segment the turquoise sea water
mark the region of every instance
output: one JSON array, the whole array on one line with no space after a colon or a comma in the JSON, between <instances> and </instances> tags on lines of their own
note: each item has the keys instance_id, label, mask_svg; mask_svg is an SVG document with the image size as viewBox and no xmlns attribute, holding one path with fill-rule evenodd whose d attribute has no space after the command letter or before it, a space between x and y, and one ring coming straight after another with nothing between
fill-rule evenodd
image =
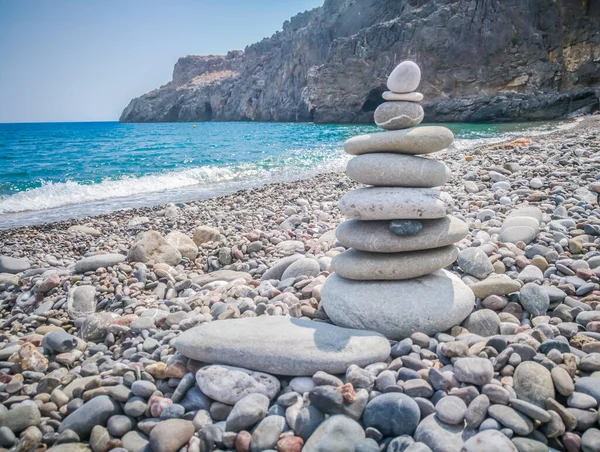
<instances>
[{"instance_id":1,"label":"turquoise sea water","mask_svg":"<svg viewBox=\"0 0 600 452\"><path fill-rule=\"evenodd\" d=\"M122 208L152 205L172 201L183 201L228 193L240 188L258 186L265 183L305 178L318 173L342 170L348 158L342 151L344 140L357 134L375 132L378 128L368 125L319 125L303 123L197 123L127 124L104 122L100 123L62 123L0 124L0 228L12 227L107 212ZM456 136L455 147L464 148L489 140L499 140L556 128L558 123L530 123L526 124L448 124Z\"/></svg>"}]
</instances>

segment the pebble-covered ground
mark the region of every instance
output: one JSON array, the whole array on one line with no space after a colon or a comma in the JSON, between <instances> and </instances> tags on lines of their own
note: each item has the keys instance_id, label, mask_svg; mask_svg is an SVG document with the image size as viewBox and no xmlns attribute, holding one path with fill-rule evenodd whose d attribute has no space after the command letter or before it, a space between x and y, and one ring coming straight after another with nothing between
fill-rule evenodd
<instances>
[{"instance_id":1,"label":"pebble-covered ground","mask_svg":"<svg viewBox=\"0 0 600 452\"><path fill-rule=\"evenodd\" d=\"M221 366L206 367L177 353L171 343L181 332L203 323L241 317L289 315L327 322L327 315L318 304L332 256L342 251L333 232L342 219L336 205L342 194L356 185L342 174L327 174L309 180L267 186L216 199L121 212L41 226L0 231L0 449L80 451L215 451L438 451L600 451L600 206L600 117L588 117L572 129L460 153L438 153L454 174L447 190L455 200L451 214L467 222L471 234L459 244L460 254L452 268L478 296L474 311L463 324L431 337L419 332L393 345L388 360L364 367L350 366L344 376L317 372L311 377L268 376L252 381L245 372ZM498 234L505 216L522 205L537 206L544 214L539 235L530 245L499 242Z\"/></svg>"}]
</instances>

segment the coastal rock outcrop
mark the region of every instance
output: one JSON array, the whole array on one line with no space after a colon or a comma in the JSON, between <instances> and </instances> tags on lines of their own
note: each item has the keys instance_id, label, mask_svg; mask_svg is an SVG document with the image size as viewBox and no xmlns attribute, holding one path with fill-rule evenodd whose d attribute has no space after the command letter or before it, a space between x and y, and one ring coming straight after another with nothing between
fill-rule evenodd
<instances>
[{"instance_id":1,"label":"coastal rock outcrop","mask_svg":"<svg viewBox=\"0 0 600 452\"><path fill-rule=\"evenodd\" d=\"M600 82L600 3L591 1L510 0L499 2L424 0L395 1L391 0L325 0L323 6L299 14L284 23L281 31L240 51L233 51L221 56L188 56L179 59L174 68L172 81L130 102L121 115L121 122L217 121L313 121L323 123L344 122L371 123L376 108L382 103L381 93L387 101L420 101L417 95L384 93L387 77L400 59L409 58L420 66L426 81L420 89L428 100L423 106L425 122L457 122L539 120L560 118L578 111L591 111L599 108Z\"/></svg>"}]
</instances>

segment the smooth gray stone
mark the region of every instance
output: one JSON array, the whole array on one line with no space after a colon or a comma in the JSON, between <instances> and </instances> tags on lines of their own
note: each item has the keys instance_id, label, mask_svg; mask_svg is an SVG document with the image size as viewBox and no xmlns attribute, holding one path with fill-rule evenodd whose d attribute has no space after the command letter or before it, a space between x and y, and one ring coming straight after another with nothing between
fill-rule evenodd
<instances>
[{"instance_id":1,"label":"smooth gray stone","mask_svg":"<svg viewBox=\"0 0 600 452\"><path fill-rule=\"evenodd\" d=\"M465 442L461 452L517 452L517 448L505 434L495 430L486 430L479 433Z\"/></svg>"},{"instance_id":2,"label":"smooth gray stone","mask_svg":"<svg viewBox=\"0 0 600 452\"><path fill-rule=\"evenodd\" d=\"M519 435L525 436L532 432L534 427L533 424L529 418L510 407L498 404L496 405L491 405L488 410L488 415L495 419L503 425L509 428Z\"/></svg>"},{"instance_id":3,"label":"smooth gray stone","mask_svg":"<svg viewBox=\"0 0 600 452\"><path fill-rule=\"evenodd\" d=\"M471 247L461 250L458 256L458 265L464 272L479 279L483 279L494 272L494 268L489 258L481 248L475 247Z\"/></svg>"},{"instance_id":4,"label":"smooth gray stone","mask_svg":"<svg viewBox=\"0 0 600 452\"><path fill-rule=\"evenodd\" d=\"M352 190L344 194L339 202L339 209L345 217L361 220L429 219L442 218L446 216L448 207L453 202L447 193L434 188L373 187L368 187Z\"/></svg>"},{"instance_id":5,"label":"smooth gray stone","mask_svg":"<svg viewBox=\"0 0 600 452\"><path fill-rule=\"evenodd\" d=\"M36 426L40 424L41 415L37 405L34 404L30 405L24 405L16 407L6 411L0 411L0 425L9 428L12 432L17 434L31 426Z\"/></svg>"},{"instance_id":6,"label":"smooth gray stone","mask_svg":"<svg viewBox=\"0 0 600 452\"><path fill-rule=\"evenodd\" d=\"M258 423L266 416L269 406L269 398L263 394L255 393L246 396L237 402L227 417L225 431L230 431L237 432L248 429Z\"/></svg>"},{"instance_id":7,"label":"smooth gray stone","mask_svg":"<svg viewBox=\"0 0 600 452\"><path fill-rule=\"evenodd\" d=\"M382 95L382 99L390 101L402 101L417 102L421 102L424 98L422 93L417 92L401 93L397 93L390 91L385 91Z\"/></svg>"},{"instance_id":8,"label":"smooth gray stone","mask_svg":"<svg viewBox=\"0 0 600 452\"><path fill-rule=\"evenodd\" d=\"M348 417L343 415L335 415L330 417L319 426L304 445L303 452L322 452L327 451L354 452L354 446L359 442L365 438L365 433L360 424Z\"/></svg>"},{"instance_id":9,"label":"smooth gray stone","mask_svg":"<svg viewBox=\"0 0 600 452\"><path fill-rule=\"evenodd\" d=\"M82 317L86 317L91 314L95 313L96 309L96 290L94 286L88 285L83 286L78 286L71 289L68 294L67 303L67 309L69 316L73 319L77 319Z\"/></svg>"},{"instance_id":10,"label":"smooth gray stone","mask_svg":"<svg viewBox=\"0 0 600 452\"><path fill-rule=\"evenodd\" d=\"M305 256L301 254L294 254L283 258L279 260L270 268L262 275L261 280L271 280L269 279L281 280L282 276L286 269L296 261L305 258Z\"/></svg>"},{"instance_id":11,"label":"smooth gray stone","mask_svg":"<svg viewBox=\"0 0 600 452\"><path fill-rule=\"evenodd\" d=\"M345 221L337 228L336 233L338 241L348 248L353 248L364 251L380 253L391 253L422 250L447 246L462 240L468 233L468 226L463 221L449 215L441 219L419 220L424 226L418 233L408 236L401 236L394 233L390 230L390 221L373 221L349 220Z\"/></svg>"},{"instance_id":12,"label":"smooth gray stone","mask_svg":"<svg viewBox=\"0 0 600 452\"><path fill-rule=\"evenodd\" d=\"M217 281L223 281L230 282L239 279L251 280L253 276L248 273L230 270L218 270L207 274L195 275L191 277L192 281L200 286L203 286L212 282Z\"/></svg>"},{"instance_id":13,"label":"smooth gray stone","mask_svg":"<svg viewBox=\"0 0 600 452\"><path fill-rule=\"evenodd\" d=\"M513 387L519 399L525 400L542 408L546 408L546 399L555 399L555 391L550 371L540 364L530 361L526 361L518 365L513 376Z\"/></svg>"},{"instance_id":14,"label":"smooth gray stone","mask_svg":"<svg viewBox=\"0 0 600 452\"><path fill-rule=\"evenodd\" d=\"M344 373L351 364L356 364L362 367L375 362L384 361L389 356L390 350L389 342L377 333L340 328L330 324L278 316L261 316L253 318L233 319L207 323L185 331L175 341L175 348L185 356L203 362L227 364L279 375L302 376L311 376L319 370L333 374Z\"/></svg>"},{"instance_id":15,"label":"smooth gray stone","mask_svg":"<svg viewBox=\"0 0 600 452\"><path fill-rule=\"evenodd\" d=\"M461 426L445 424L438 419L437 415L432 414L421 421L416 430L414 435L414 439L427 445L434 451L441 451L448 452L461 450L465 442L477 433L476 431L464 428Z\"/></svg>"},{"instance_id":16,"label":"smooth gray stone","mask_svg":"<svg viewBox=\"0 0 600 452\"><path fill-rule=\"evenodd\" d=\"M357 136L348 139L344 144L344 151L351 155L360 155L369 153L390 152L395 152L403 154L426 154L436 152L446 148L451 145L454 139L453 133L445 127L439 126L423 126L408 129L375 133Z\"/></svg>"},{"instance_id":17,"label":"smooth gray stone","mask_svg":"<svg viewBox=\"0 0 600 452\"><path fill-rule=\"evenodd\" d=\"M398 340L405 338L418 331L430 335L443 331L461 323L472 311L475 299L473 293L458 277L444 270L440 270L434 273L414 279L399 281L353 281L334 274L327 279L322 291L321 304L334 324L349 328L361 328L379 332L391 339ZM373 300L377 300L377 305L374 309Z\"/></svg>"},{"instance_id":18,"label":"smooth gray stone","mask_svg":"<svg viewBox=\"0 0 600 452\"><path fill-rule=\"evenodd\" d=\"M434 187L446 184L450 178L450 172L447 166L439 161L423 157L409 155L389 153L375 153L356 156L347 163L346 173L349 178L357 182L369 185L384 186L413 187Z\"/></svg>"},{"instance_id":19,"label":"smooth gray stone","mask_svg":"<svg viewBox=\"0 0 600 452\"><path fill-rule=\"evenodd\" d=\"M57 330L49 333L44 336L43 345L51 350L56 353L62 353L70 351L74 349L77 345L77 338L63 330Z\"/></svg>"},{"instance_id":20,"label":"smooth gray stone","mask_svg":"<svg viewBox=\"0 0 600 452\"><path fill-rule=\"evenodd\" d=\"M467 357L463 358L458 358L454 363L454 373L458 381L466 383L470 383L481 386L488 383L492 380L494 372L492 362L485 358L475 357Z\"/></svg>"},{"instance_id":21,"label":"smooth gray stone","mask_svg":"<svg viewBox=\"0 0 600 452\"><path fill-rule=\"evenodd\" d=\"M519 297L522 307L534 316L540 316L545 315L549 308L550 302L549 295L538 285L532 282L528 282L520 290Z\"/></svg>"},{"instance_id":22,"label":"smooth gray stone","mask_svg":"<svg viewBox=\"0 0 600 452\"><path fill-rule=\"evenodd\" d=\"M67 416L60 425L58 431L59 433L67 429L75 431L81 439L85 439L89 437L91 431L95 425L101 425L105 426L109 418L114 415L121 413L121 408L119 404L106 395L102 395L91 399L74 412Z\"/></svg>"},{"instance_id":23,"label":"smooth gray stone","mask_svg":"<svg viewBox=\"0 0 600 452\"><path fill-rule=\"evenodd\" d=\"M380 395L370 401L365 409L363 416L363 420L365 427L374 427L386 436L412 435L420 420L420 410L418 405L412 398L405 394L392 392Z\"/></svg>"},{"instance_id":24,"label":"smooth gray stone","mask_svg":"<svg viewBox=\"0 0 600 452\"><path fill-rule=\"evenodd\" d=\"M534 240L538 233L540 225L543 215L540 209L536 207L526 207L512 211L505 220L500 231L500 241L514 243L521 241L527 244Z\"/></svg>"},{"instance_id":25,"label":"smooth gray stone","mask_svg":"<svg viewBox=\"0 0 600 452\"><path fill-rule=\"evenodd\" d=\"M375 111L374 116L374 121L376 125L386 130L397 130L404 129L418 125L422 122L424 115L423 108L418 103L403 101L388 101L379 105Z\"/></svg>"},{"instance_id":26,"label":"smooth gray stone","mask_svg":"<svg viewBox=\"0 0 600 452\"><path fill-rule=\"evenodd\" d=\"M600 405L600 377L581 377L575 381L575 391L583 393L589 395L595 398Z\"/></svg>"},{"instance_id":27,"label":"smooth gray stone","mask_svg":"<svg viewBox=\"0 0 600 452\"><path fill-rule=\"evenodd\" d=\"M469 332L483 337L488 337L499 333L500 325L501 321L498 315L495 311L488 309L481 309L471 313L463 323L462 326L468 329Z\"/></svg>"},{"instance_id":28,"label":"smooth gray stone","mask_svg":"<svg viewBox=\"0 0 600 452\"><path fill-rule=\"evenodd\" d=\"M10 256L0 255L0 273L15 274L23 272L29 269L30 265L26 258L15 258Z\"/></svg>"},{"instance_id":29,"label":"smooth gray stone","mask_svg":"<svg viewBox=\"0 0 600 452\"><path fill-rule=\"evenodd\" d=\"M84 273L90 271L94 271L102 267L104 268L116 265L126 260L126 256L120 254L112 253L110 254L101 254L87 257L75 263L74 270L77 273Z\"/></svg>"},{"instance_id":30,"label":"smooth gray stone","mask_svg":"<svg viewBox=\"0 0 600 452\"><path fill-rule=\"evenodd\" d=\"M258 424L252 433L251 446L251 452L259 452L274 449L281 433L287 427L285 417L281 416L273 415L265 418Z\"/></svg>"},{"instance_id":31,"label":"smooth gray stone","mask_svg":"<svg viewBox=\"0 0 600 452\"><path fill-rule=\"evenodd\" d=\"M316 277L320 272L320 266L317 260L310 258L306 258L294 261L290 266L286 268L281 277L281 281L290 278L296 278L299 276L303 276Z\"/></svg>"},{"instance_id":32,"label":"smooth gray stone","mask_svg":"<svg viewBox=\"0 0 600 452\"><path fill-rule=\"evenodd\" d=\"M459 255L456 246L450 245L445 247L419 251L399 253L374 253L350 249L334 257L331 263L333 271L342 277L353 280L404 280L426 275L451 265Z\"/></svg>"},{"instance_id":33,"label":"smooth gray stone","mask_svg":"<svg viewBox=\"0 0 600 452\"><path fill-rule=\"evenodd\" d=\"M393 93L409 93L416 90L421 80L421 71L418 65L412 61L408 60L404 60L397 65L387 78L387 88Z\"/></svg>"}]
</instances>

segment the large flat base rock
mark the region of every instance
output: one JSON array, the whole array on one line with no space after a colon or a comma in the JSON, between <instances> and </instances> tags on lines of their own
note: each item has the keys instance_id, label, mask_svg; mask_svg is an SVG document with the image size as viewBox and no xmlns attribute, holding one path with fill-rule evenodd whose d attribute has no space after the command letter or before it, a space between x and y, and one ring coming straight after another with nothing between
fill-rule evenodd
<instances>
[{"instance_id":1,"label":"large flat base rock","mask_svg":"<svg viewBox=\"0 0 600 452\"><path fill-rule=\"evenodd\" d=\"M390 221L372 221L348 220L342 223L336 230L336 236L339 242L348 248L353 248L365 251L380 253L391 253L422 250L446 246L458 242L468 235L469 230L466 223L454 217L445 217L440 219L422 220L423 227L417 234L402 236L395 234L390 230Z\"/></svg>"},{"instance_id":2,"label":"large flat base rock","mask_svg":"<svg viewBox=\"0 0 600 452\"><path fill-rule=\"evenodd\" d=\"M175 348L186 357L208 363L229 365L278 375L301 376L311 376L319 370L334 374L343 373L352 363L361 367L386 359L390 352L389 341L379 334L372 332L342 328L330 324L287 317L261 316L259 317L215 321L187 330L176 339Z\"/></svg>"},{"instance_id":3,"label":"large flat base rock","mask_svg":"<svg viewBox=\"0 0 600 452\"><path fill-rule=\"evenodd\" d=\"M390 339L399 340L405 338L418 331L431 335L448 329L459 324L472 312L475 299L473 292L456 276L445 270L440 270L434 273L418 278L401 281L353 281L334 274L328 278L322 290L322 305L331 320L337 325L348 328L358 328L380 332Z\"/></svg>"}]
</instances>

